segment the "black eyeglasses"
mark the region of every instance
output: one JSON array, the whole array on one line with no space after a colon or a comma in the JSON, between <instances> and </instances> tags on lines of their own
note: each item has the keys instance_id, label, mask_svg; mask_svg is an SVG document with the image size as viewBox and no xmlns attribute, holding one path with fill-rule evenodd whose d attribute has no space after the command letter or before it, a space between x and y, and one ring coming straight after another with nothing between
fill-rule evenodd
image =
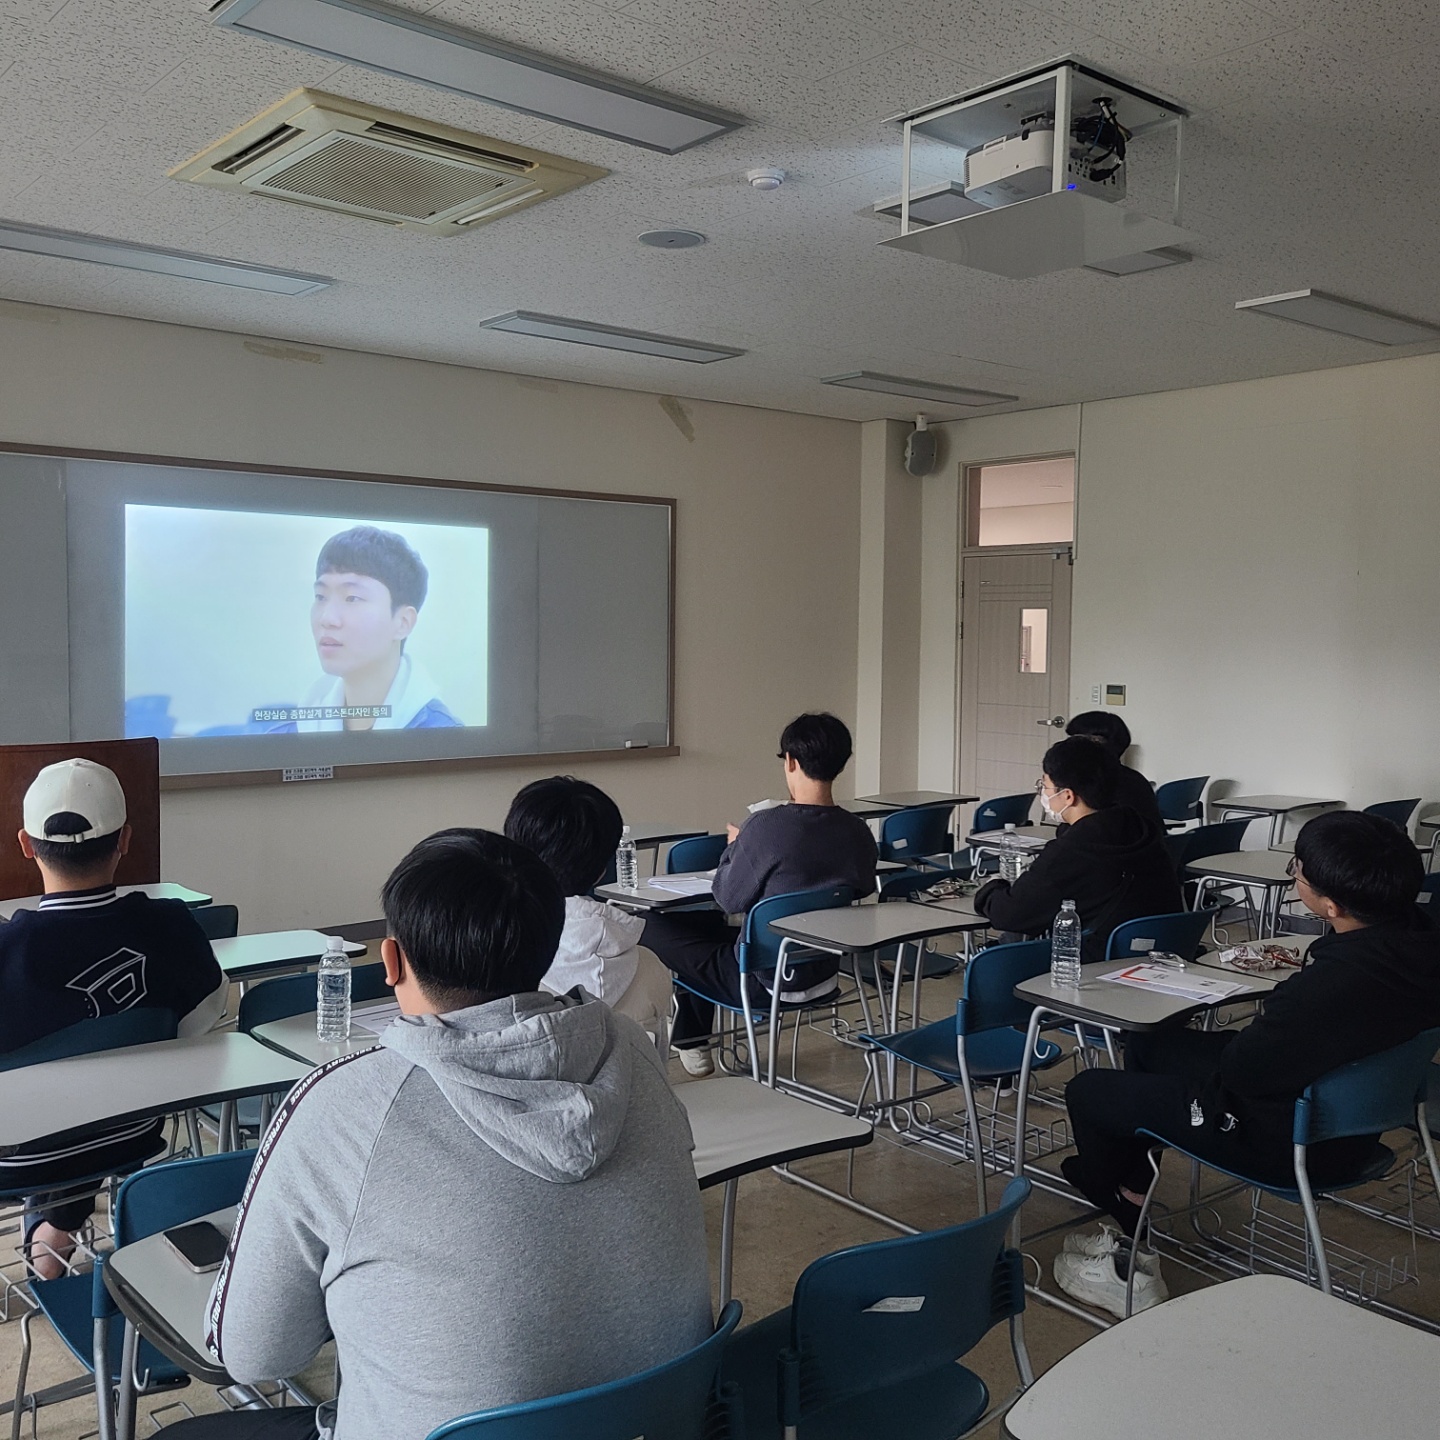
<instances>
[{"instance_id":1,"label":"black eyeglasses","mask_svg":"<svg viewBox=\"0 0 1440 1440\"><path fill-rule=\"evenodd\" d=\"M1299 864L1298 857L1293 856L1287 863L1285 872L1287 877L1291 879L1303 879L1299 872Z\"/></svg>"}]
</instances>

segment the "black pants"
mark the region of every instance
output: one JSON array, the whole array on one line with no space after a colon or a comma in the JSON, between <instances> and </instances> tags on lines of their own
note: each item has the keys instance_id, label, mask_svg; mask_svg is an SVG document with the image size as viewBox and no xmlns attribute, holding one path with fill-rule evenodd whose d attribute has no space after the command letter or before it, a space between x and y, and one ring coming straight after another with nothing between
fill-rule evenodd
<instances>
[{"instance_id":1,"label":"black pants","mask_svg":"<svg viewBox=\"0 0 1440 1440\"><path fill-rule=\"evenodd\" d=\"M1127 1035L1124 1071L1097 1068L1080 1072L1067 1084L1065 1097L1077 1156L1064 1167L1067 1178L1094 1204L1112 1214L1127 1233L1133 1233L1138 1210L1117 1194L1120 1186L1143 1195L1153 1178L1147 1156L1155 1141L1135 1133L1142 1128L1179 1145L1205 1159L1212 1133L1192 1125L1189 1097L1219 1063L1220 1053L1234 1036L1179 1028ZM1218 1163L1232 1164L1234 1156L1211 1155Z\"/></svg>"},{"instance_id":2,"label":"black pants","mask_svg":"<svg viewBox=\"0 0 1440 1440\"><path fill-rule=\"evenodd\" d=\"M302 1407L289 1407L284 1409L254 1410L210 1414L186 1419L165 1428L179 1440L316 1440L318 1433L314 1409Z\"/></svg>"},{"instance_id":3,"label":"black pants","mask_svg":"<svg viewBox=\"0 0 1440 1440\"><path fill-rule=\"evenodd\" d=\"M740 973L733 948L740 932L717 911L708 911L669 915L661 913L648 916L640 943L651 950L680 980L703 987L708 993L735 1005L741 1004ZM670 1035L676 1047L690 1047L713 1033L715 1022L715 1005L685 990L677 990L677 1015ZM752 978L751 983L751 1002L769 1004L769 998Z\"/></svg>"},{"instance_id":4,"label":"black pants","mask_svg":"<svg viewBox=\"0 0 1440 1440\"><path fill-rule=\"evenodd\" d=\"M56 1161L38 1161L32 1165L23 1164L24 1152L16 1153L0 1170L0 1187L12 1192L26 1193L27 1232L38 1219L67 1232L78 1230L91 1215L100 1182L88 1177L125 1174L137 1168L164 1148L162 1125L159 1121L152 1129L118 1144L90 1150ZM63 1183L72 1180L85 1182L69 1186ZM48 1148L57 1142L43 1142Z\"/></svg>"}]
</instances>

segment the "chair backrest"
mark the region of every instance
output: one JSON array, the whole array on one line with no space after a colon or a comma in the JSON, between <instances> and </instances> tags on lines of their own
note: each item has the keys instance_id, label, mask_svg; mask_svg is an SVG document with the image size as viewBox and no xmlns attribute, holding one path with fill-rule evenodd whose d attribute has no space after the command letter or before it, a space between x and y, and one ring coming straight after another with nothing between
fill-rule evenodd
<instances>
[{"instance_id":1,"label":"chair backrest","mask_svg":"<svg viewBox=\"0 0 1440 1440\"><path fill-rule=\"evenodd\" d=\"M787 1420L940 1369L968 1353L994 1325L1024 1309L1023 1265L1018 1252L1004 1249L1008 1228L1032 1188L1026 1179L1011 1180L998 1207L989 1214L946 1229L885 1240L832 1253L809 1265L796 1284L791 1312L792 1351L781 1357L781 1413ZM903 1305L876 1304L886 1297L906 1297Z\"/></svg>"},{"instance_id":2,"label":"chair backrest","mask_svg":"<svg viewBox=\"0 0 1440 1440\"><path fill-rule=\"evenodd\" d=\"M116 1014L83 1020L0 1056L0 1071L14 1070L30 1065L77 1055L172 1039L176 1037L178 1021L174 1011L160 1008L136 1007Z\"/></svg>"},{"instance_id":3,"label":"chair backrest","mask_svg":"<svg viewBox=\"0 0 1440 1440\"><path fill-rule=\"evenodd\" d=\"M1027 1027L1034 1004L1015 998L1014 986L1048 972L1051 961L1051 942L1047 939L991 945L974 955L966 968L963 994L957 1003L956 1020L957 1034L963 1038L987 1030L1010 1026Z\"/></svg>"},{"instance_id":4,"label":"chair backrest","mask_svg":"<svg viewBox=\"0 0 1440 1440\"><path fill-rule=\"evenodd\" d=\"M1249 817L1196 827L1177 836L1185 842L1180 848L1180 859L1177 868L1181 870L1190 863L1214 855L1234 853L1240 849L1246 831L1252 821Z\"/></svg>"},{"instance_id":5,"label":"chair backrest","mask_svg":"<svg viewBox=\"0 0 1440 1440\"><path fill-rule=\"evenodd\" d=\"M1023 825L1028 823L1036 797L1034 791L1023 794L1000 797L982 802L976 807L970 827L972 834L1001 829L1007 824Z\"/></svg>"},{"instance_id":6,"label":"chair backrest","mask_svg":"<svg viewBox=\"0 0 1440 1440\"><path fill-rule=\"evenodd\" d=\"M1417 1104L1426 1098L1433 1057L1440 1048L1440 1028L1433 1028L1390 1050L1341 1066L1313 1082L1296 1103L1293 1138L1296 1145L1308 1145L1335 1138L1380 1133L1414 1124Z\"/></svg>"},{"instance_id":7,"label":"chair backrest","mask_svg":"<svg viewBox=\"0 0 1440 1440\"><path fill-rule=\"evenodd\" d=\"M765 898L755 904L747 914L736 951L738 966L741 973L775 969L779 959L779 951L784 938L770 928L771 921L806 912L849 906L855 898L851 887L840 885L809 891L788 893Z\"/></svg>"},{"instance_id":8,"label":"chair backrest","mask_svg":"<svg viewBox=\"0 0 1440 1440\"><path fill-rule=\"evenodd\" d=\"M117 1247L227 1207L240 1203L256 1152L252 1150L239 1150L190 1159L171 1161L146 1167L129 1176L119 1188L114 1207L114 1225Z\"/></svg>"},{"instance_id":9,"label":"chair backrest","mask_svg":"<svg viewBox=\"0 0 1440 1440\"><path fill-rule=\"evenodd\" d=\"M887 860L906 862L912 858L949 853L954 846L949 830L952 809L944 805L901 810L887 815L882 820L879 847L879 858Z\"/></svg>"},{"instance_id":10,"label":"chair backrest","mask_svg":"<svg viewBox=\"0 0 1440 1440\"><path fill-rule=\"evenodd\" d=\"M1202 818L1202 797L1210 779L1209 775L1167 782L1156 787L1156 799L1162 819L1169 821L1187 821Z\"/></svg>"},{"instance_id":11,"label":"chair backrest","mask_svg":"<svg viewBox=\"0 0 1440 1440\"><path fill-rule=\"evenodd\" d=\"M453 1420L431 1432L427 1440L562 1440L566 1436L591 1440L702 1440L709 1432L715 1383L724 1347L741 1317L741 1303L733 1300L726 1305L711 1336L681 1356L633 1376L572 1393L501 1407Z\"/></svg>"},{"instance_id":12,"label":"chair backrest","mask_svg":"<svg viewBox=\"0 0 1440 1440\"><path fill-rule=\"evenodd\" d=\"M247 1034L259 1025L314 1010L317 1003L317 979L315 971L273 978L254 985L241 998L238 1010L237 1028ZM382 998L387 992L383 964L377 962L354 967L352 971L351 1003L361 1003Z\"/></svg>"},{"instance_id":13,"label":"chair backrest","mask_svg":"<svg viewBox=\"0 0 1440 1440\"><path fill-rule=\"evenodd\" d=\"M729 842L726 833L693 837L681 840L672 845L667 855L666 874L672 874L707 870L715 867Z\"/></svg>"},{"instance_id":14,"label":"chair backrest","mask_svg":"<svg viewBox=\"0 0 1440 1440\"><path fill-rule=\"evenodd\" d=\"M1411 818L1421 802L1419 797L1412 799L1381 802L1364 807L1363 813L1379 816L1390 820L1403 829L1408 830Z\"/></svg>"},{"instance_id":15,"label":"chair backrest","mask_svg":"<svg viewBox=\"0 0 1440 1440\"><path fill-rule=\"evenodd\" d=\"M238 906L221 904L212 904L191 909L191 913L208 940L232 938L238 935L239 917Z\"/></svg>"},{"instance_id":16,"label":"chair backrest","mask_svg":"<svg viewBox=\"0 0 1440 1440\"><path fill-rule=\"evenodd\" d=\"M1106 960L1117 960L1147 954L1152 950L1175 954L1187 961L1194 959L1199 952L1203 936L1217 912L1217 906L1201 910L1143 917L1125 922L1111 932L1107 947Z\"/></svg>"},{"instance_id":17,"label":"chair backrest","mask_svg":"<svg viewBox=\"0 0 1440 1440\"><path fill-rule=\"evenodd\" d=\"M880 878L878 893L880 901L887 901L903 899L914 893L928 888L943 880L967 878L970 868L934 869L919 872L913 871L896 872Z\"/></svg>"}]
</instances>

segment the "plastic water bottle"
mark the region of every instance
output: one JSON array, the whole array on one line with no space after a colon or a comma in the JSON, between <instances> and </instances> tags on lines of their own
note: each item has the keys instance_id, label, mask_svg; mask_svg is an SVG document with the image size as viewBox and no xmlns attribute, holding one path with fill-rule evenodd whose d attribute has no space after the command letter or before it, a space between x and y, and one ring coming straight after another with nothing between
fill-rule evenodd
<instances>
[{"instance_id":1,"label":"plastic water bottle","mask_svg":"<svg viewBox=\"0 0 1440 1440\"><path fill-rule=\"evenodd\" d=\"M638 889L639 879L638 856L629 826L624 826L621 841L616 853L616 884L624 889L633 891Z\"/></svg>"},{"instance_id":2,"label":"plastic water bottle","mask_svg":"<svg viewBox=\"0 0 1440 1440\"><path fill-rule=\"evenodd\" d=\"M1000 842L999 869L1000 877L1006 881L1013 882L1018 879L1021 872L1021 859L1015 823L1007 823L1004 827L1004 833Z\"/></svg>"},{"instance_id":3,"label":"plastic water bottle","mask_svg":"<svg viewBox=\"0 0 1440 1440\"><path fill-rule=\"evenodd\" d=\"M317 974L317 1000L316 1023L317 1038L322 1042L333 1043L347 1040L350 1036L352 968L339 937L327 937L325 954L321 958Z\"/></svg>"},{"instance_id":4,"label":"plastic water bottle","mask_svg":"<svg viewBox=\"0 0 1440 1440\"><path fill-rule=\"evenodd\" d=\"M1077 987L1081 978L1081 921L1073 900L1065 900L1052 926L1051 980L1053 985Z\"/></svg>"}]
</instances>

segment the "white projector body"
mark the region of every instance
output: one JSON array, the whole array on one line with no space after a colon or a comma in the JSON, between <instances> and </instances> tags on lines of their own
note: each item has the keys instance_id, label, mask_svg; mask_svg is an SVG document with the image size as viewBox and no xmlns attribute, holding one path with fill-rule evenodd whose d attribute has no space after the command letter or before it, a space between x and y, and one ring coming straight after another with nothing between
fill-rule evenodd
<instances>
[{"instance_id":1,"label":"white projector body","mask_svg":"<svg viewBox=\"0 0 1440 1440\"><path fill-rule=\"evenodd\" d=\"M1033 129L1025 133L1001 137L967 154L965 196L992 209L1045 194L1052 190L1053 129ZM1125 198L1124 167L1103 182L1091 179L1089 161L1072 150L1067 161L1067 187L1111 202Z\"/></svg>"}]
</instances>

